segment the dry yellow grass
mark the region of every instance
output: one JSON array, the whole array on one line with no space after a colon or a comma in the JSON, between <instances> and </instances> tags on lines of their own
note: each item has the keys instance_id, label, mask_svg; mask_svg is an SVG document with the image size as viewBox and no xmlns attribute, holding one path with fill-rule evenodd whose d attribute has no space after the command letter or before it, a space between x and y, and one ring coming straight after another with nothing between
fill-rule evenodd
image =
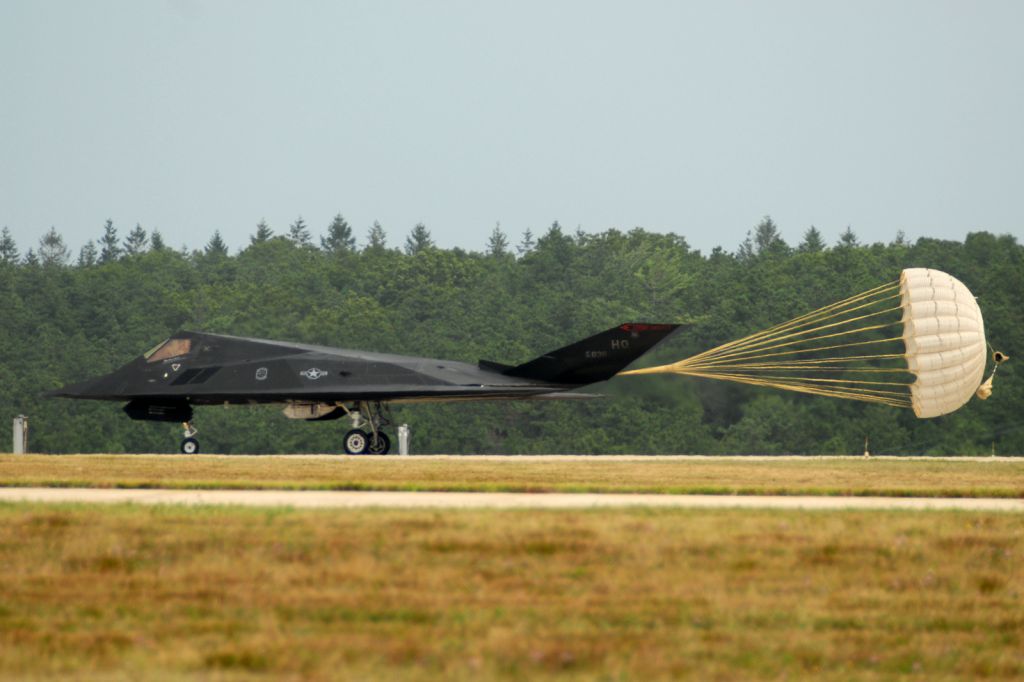
<instances>
[{"instance_id":1,"label":"dry yellow grass","mask_svg":"<svg viewBox=\"0 0 1024 682\"><path fill-rule=\"evenodd\" d=\"M73 456L24 456L0 455L0 486L151 487L194 488L400 490L619 492L741 494L797 494L986 497L1024 497L1024 459L1009 461L918 460L845 458L765 459L729 458L556 459L401 458L242 456L77 455Z\"/></svg>"},{"instance_id":2,"label":"dry yellow grass","mask_svg":"<svg viewBox=\"0 0 1024 682\"><path fill-rule=\"evenodd\" d=\"M1018 679L1024 675L1024 517L960 513L668 511L507 512L313 511L0 505L0 677L64 676L95 679L244 679L252 677L328 679L761 679Z\"/></svg>"}]
</instances>

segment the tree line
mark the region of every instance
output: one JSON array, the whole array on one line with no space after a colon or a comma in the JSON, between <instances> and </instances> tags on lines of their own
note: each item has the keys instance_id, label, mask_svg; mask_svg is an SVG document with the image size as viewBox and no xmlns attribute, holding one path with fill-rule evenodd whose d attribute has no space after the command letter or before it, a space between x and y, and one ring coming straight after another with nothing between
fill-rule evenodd
<instances>
[{"instance_id":1,"label":"tree line","mask_svg":"<svg viewBox=\"0 0 1024 682\"><path fill-rule=\"evenodd\" d=\"M528 230L515 242L496 225L483 251L438 248L425 224L415 225L399 249L390 245L384 227L375 222L360 241L340 214L318 236L300 217L281 235L261 220L245 247L233 254L218 231L201 249L171 248L161 233L136 226L122 236L111 220L74 255L55 228L22 253L6 227L0 233L0 295L4 321L0 328L0 415L30 415L30 448L43 452L174 452L181 435L173 425L129 421L115 404L41 398L42 391L112 370L181 328L476 362L479 358L515 364L625 321L677 322L685 327L642 361L643 365L680 359L897 278L904 267L934 267L959 277L978 296L989 340L1012 356L1024 326L1018 295L1024 288L1024 250L1014 237L975 231L962 242L924 238L911 242L898 233L890 243L862 243L850 227L832 245L812 226L795 247L787 243L770 217L761 220L735 250L696 251L682 235L635 230L567 231L556 221L539 236ZM1024 392L1011 361L1000 370L994 396L937 419L919 420L905 410L677 376L618 378L594 388L607 398L582 402L461 403L394 407L396 421L413 427L413 451L432 453L625 453L860 454L866 439L873 454L1024 454ZM346 422L305 423L287 420L273 407L198 408L196 418L205 450L224 453L339 452Z\"/></svg>"}]
</instances>

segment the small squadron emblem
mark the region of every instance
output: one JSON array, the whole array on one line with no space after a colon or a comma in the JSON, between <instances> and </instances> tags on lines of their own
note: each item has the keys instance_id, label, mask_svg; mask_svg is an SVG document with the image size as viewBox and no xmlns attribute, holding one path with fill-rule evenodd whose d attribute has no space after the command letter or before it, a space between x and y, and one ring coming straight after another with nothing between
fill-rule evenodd
<instances>
[{"instance_id":1,"label":"small squadron emblem","mask_svg":"<svg viewBox=\"0 0 1024 682\"><path fill-rule=\"evenodd\" d=\"M316 368L310 368L299 373L303 376L311 380L317 380L327 375L329 372Z\"/></svg>"},{"instance_id":2,"label":"small squadron emblem","mask_svg":"<svg viewBox=\"0 0 1024 682\"><path fill-rule=\"evenodd\" d=\"M261 381L265 380L268 376L268 369L265 367L261 367L256 370L255 377L256 381Z\"/></svg>"}]
</instances>

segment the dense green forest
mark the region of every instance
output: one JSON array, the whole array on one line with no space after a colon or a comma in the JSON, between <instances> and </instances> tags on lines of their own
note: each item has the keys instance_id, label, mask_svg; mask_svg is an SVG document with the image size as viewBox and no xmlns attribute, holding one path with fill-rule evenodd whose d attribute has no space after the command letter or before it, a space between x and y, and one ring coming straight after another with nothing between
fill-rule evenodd
<instances>
[{"instance_id":1,"label":"dense green forest","mask_svg":"<svg viewBox=\"0 0 1024 682\"><path fill-rule=\"evenodd\" d=\"M975 232L961 242L922 238L910 244L898 234L892 243L861 244L850 228L831 245L812 226L798 246L787 245L769 217L733 252L720 249L702 255L680 235L633 231L569 232L555 223L542 234L511 238L495 227L484 253L436 247L426 226L417 225L396 249L378 223L360 241L340 215L318 237L300 218L279 236L261 221L246 247L233 255L217 232L201 250L171 249L161 234L138 227L122 236L110 221L75 255L53 228L33 247L22 252L5 227L0 238L0 416L30 415L33 452L176 452L181 430L174 425L130 421L115 403L43 399L40 392L117 368L180 328L471 361L486 359L515 364L625 321L681 322L686 328L639 362L645 365L676 360L897 278L904 266L933 267L958 276L978 296L992 345L1014 356L1024 329L1019 296L1024 289L1024 250L1014 237ZM621 378L590 388L608 397L584 402L508 402L395 407L395 418L411 425L414 453L861 453L866 436L874 454L1024 454L1024 388L1012 361L1000 370L993 397L941 418L920 421L908 410L675 376ZM312 423L289 421L274 408L208 407L195 412L204 451L230 453L339 452L347 421Z\"/></svg>"}]
</instances>

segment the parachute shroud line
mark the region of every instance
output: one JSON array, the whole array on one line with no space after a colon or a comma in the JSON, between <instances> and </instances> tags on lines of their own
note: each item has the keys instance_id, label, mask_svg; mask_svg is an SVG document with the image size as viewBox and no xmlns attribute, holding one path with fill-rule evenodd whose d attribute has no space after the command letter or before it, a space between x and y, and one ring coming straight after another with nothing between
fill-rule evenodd
<instances>
[{"instance_id":1,"label":"parachute shroud line","mask_svg":"<svg viewBox=\"0 0 1024 682\"><path fill-rule=\"evenodd\" d=\"M982 400L990 394L993 375L982 385L987 355L982 314L972 294L958 279L940 271L922 268L904 269L899 279L675 363L620 373L626 375L670 373L722 380L824 396L871 402L912 409L921 419L949 413L964 405L976 392ZM997 366L1007 356L993 353ZM869 346L882 346L877 353L870 353ZM841 344L830 341L846 338Z\"/></svg>"}]
</instances>

